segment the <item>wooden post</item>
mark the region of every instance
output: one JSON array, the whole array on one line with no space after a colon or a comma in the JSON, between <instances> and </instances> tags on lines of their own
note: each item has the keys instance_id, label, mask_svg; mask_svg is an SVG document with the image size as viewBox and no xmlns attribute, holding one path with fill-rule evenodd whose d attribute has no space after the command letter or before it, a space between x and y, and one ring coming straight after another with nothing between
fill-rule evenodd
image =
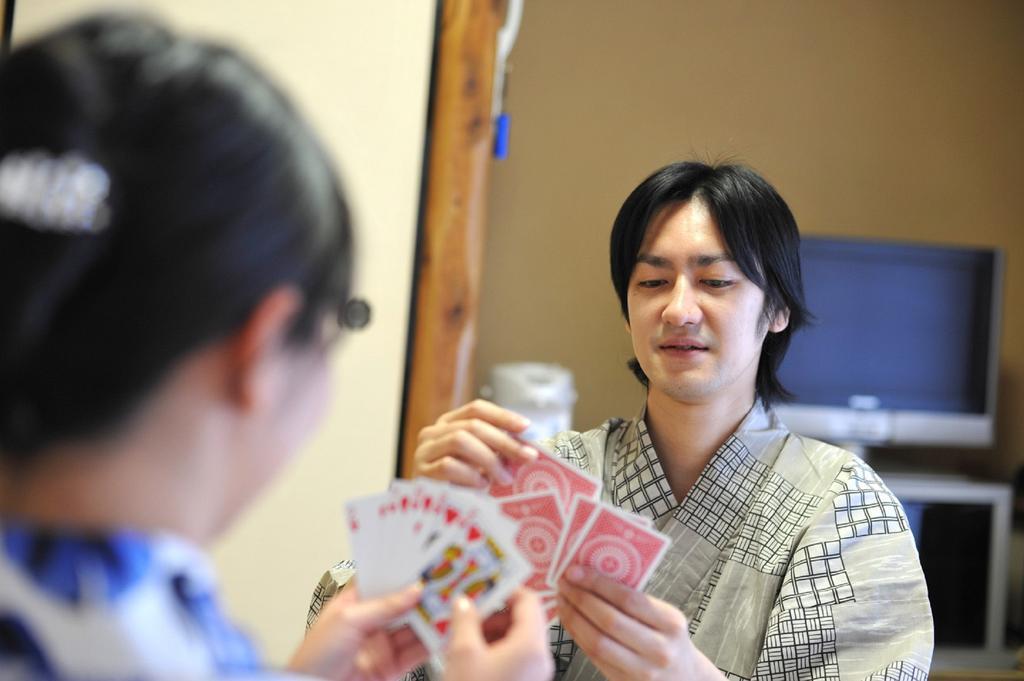
<instances>
[{"instance_id":1,"label":"wooden post","mask_svg":"<svg viewBox=\"0 0 1024 681\"><path fill-rule=\"evenodd\" d=\"M486 211L486 195L493 137L491 113L497 32L504 21L504 2L497 0L443 0L432 96L432 110L424 218L418 254L410 363L404 393L400 470L401 476L408 476L419 430L447 411L471 399L474 383L473 369L476 340L476 328Z\"/></svg>"},{"instance_id":2,"label":"wooden post","mask_svg":"<svg viewBox=\"0 0 1024 681\"><path fill-rule=\"evenodd\" d=\"M13 24L14 0L0 0L0 55L6 54L10 50L10 46Z\"/></svg>"}]
</instances>

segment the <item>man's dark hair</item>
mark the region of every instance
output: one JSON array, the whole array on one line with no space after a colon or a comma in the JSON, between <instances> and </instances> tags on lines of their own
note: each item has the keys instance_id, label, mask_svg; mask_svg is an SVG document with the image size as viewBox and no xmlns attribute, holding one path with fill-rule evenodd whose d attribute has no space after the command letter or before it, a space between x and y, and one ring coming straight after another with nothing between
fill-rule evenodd
<instances>
[{"instance_id":1,"label":"man's dark hair","mask_svg":"<svg viewBox=\"0 0 1024 681\"><path fill-rule=\"evenodd\" d=\"M291 284L302 293L304 306L293 321L288 338L292 344L313 346L325 314L340 308L348 294L352 250L348 212L337 178L317 140L285 97L252 63L224 46L178 36L151 19L124 15L101 15L79 21L14 50L0 62L0 161L28 153L56 159L72 153L103 169L110 180L105 230L88 235L37 229L21 215L0 212L0 459L12 464L28 464L35 453L53 442L99 434L121 423L181 358L236 331L273 288Z\"/></svg>"},{"instance_id":2,"label":"man's dark hair","mask_svg":"<svg viewBox=\"0 0 1024 681\"><path fill-rule=\"evenodd\" d=\"M764 319L767 324L781 311L789 310L789 324L782 332L768 334L762 347L756 380L756 393L765 404L793 397L779 382L777 371L788 347L792 334L808 321L809 313L805 305L799 255L799 231L789 207L771 185L751 169L738 165L709 165L697 162L679 162L664 167L652 174L631 192L616 216L610 238L611 277L624 316L628 322L628 286L647 229L660 210L667 205L697 199L706 206L719 230L730 254L744 275L765 293ZM628 365L646 387L647 378L635 358Z\"/></svg>"}]
</instances>

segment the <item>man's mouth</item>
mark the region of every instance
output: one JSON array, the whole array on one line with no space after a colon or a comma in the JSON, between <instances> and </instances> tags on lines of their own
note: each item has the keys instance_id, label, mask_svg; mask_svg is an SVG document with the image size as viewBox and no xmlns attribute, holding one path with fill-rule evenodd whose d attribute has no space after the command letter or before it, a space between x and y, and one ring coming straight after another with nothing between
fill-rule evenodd
<instances>
[{"instance_id":1,"label":"man's mouth","mask_svg":"<svg viewBox=\"0 0 1024 681\"><path fill-rule=\"evenodd\" d=\"M694 342L685 341L681 342L668 342L659 345L659 348L668 350L687 351L704 351L708 350L707 346Z\"/></svg>"}]
</instances>

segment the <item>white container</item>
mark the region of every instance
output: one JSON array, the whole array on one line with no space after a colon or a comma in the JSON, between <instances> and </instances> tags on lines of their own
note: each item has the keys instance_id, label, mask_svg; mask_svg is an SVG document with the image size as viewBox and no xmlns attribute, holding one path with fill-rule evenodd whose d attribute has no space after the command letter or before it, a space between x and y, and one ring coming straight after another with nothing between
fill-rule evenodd
<instances>
[{"instance_id":1,"label":"white container","mask_svg":"<svg viewBox=\"0 0 1024 681\"><path fill-rule=\"evenodd\" d=\"M499 364L492 367L487 384L481 390L481 395L501 406L516 412L531 420L530 426L522 435L525 439L533 441L549 438L571 428L572 410L577 398L574 388L572 373L564 367L554 364L524 362Z\"/></svg>"}]
</instances>

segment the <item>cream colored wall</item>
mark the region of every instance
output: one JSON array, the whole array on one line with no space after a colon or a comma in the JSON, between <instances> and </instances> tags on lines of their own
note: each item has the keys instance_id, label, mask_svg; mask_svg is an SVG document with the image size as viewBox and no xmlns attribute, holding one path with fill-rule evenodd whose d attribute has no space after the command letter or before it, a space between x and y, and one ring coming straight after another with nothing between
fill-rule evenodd
<instances>
[{"instance_id":1,"label":"cream colored wall","mask_svg":"<svg viewBox=\"0 0 1024 681\"><path fill-rule=\"evenodd\" d=\"M563 0L527 3L509 77L507 107L512 118L511 157L493 165L478 358L481 381L494 362L527 359L559 362L574 370L580 395L575 425L590 428L612 415L632 416L642 393L623 365L632 354L608 274L607 241L613 216L629 191L656 167L681 158L738 159L761 171L787 199L805 233L875 236L1005 248L1007 266L997 451L964 456L963 461L1006 477L1024 455L1024 234L1018 197L1024 182L1024 4L1013 0L866 0L848 1Z\"/></svg>"},{"instance_id":2,"label":"cream colored wall","mask_svg":"<svg viewBox=\"0 0 1024 681\"><path fill-rule=\"evenodd\" d=\"M272 662L282 662L302 637L311 590L324 569L348 554L341 513L344 498L385 488L395 468L412 266L433 32L433 2L417 0L254 2L250 0L141 0L117 4L148 7L182 27L228 38L250 52L278 76L309 116L340 164L356 212L360 269L356 291L372 303L373 325L348 337L335 363L336 398L327 425L301 457L215 549L215 559L224 584L228 607L264 643ZM46 26L92 8L112 5L88 0L16 0L15 43Z\"/></svg>"}]
</instances>

